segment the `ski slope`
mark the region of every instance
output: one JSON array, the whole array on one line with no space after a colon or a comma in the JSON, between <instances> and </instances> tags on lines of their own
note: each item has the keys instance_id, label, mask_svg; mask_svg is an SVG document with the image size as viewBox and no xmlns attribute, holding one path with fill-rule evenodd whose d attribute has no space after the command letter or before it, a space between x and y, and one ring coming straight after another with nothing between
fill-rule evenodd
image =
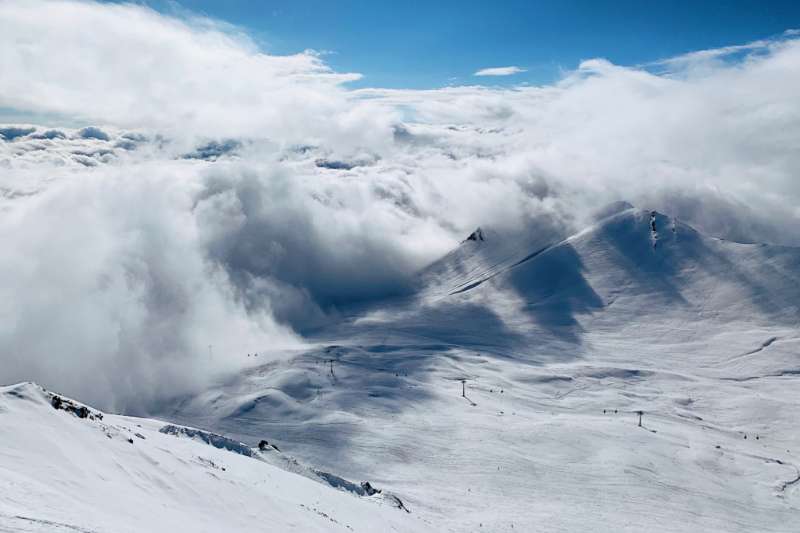
<instances>
[{"instance_id":1,"label":"ski slope","mask_svg":"<svg viewBox=\"0 0 800 533\"><path fill-rule=\"evenodd\" d=\"M535 235L519 246L492 242L492 232L471 240L421 274L422 287L415 296L351 313L340 323L315 334L316 348L281 362L272 362L164 411L163 417L225 433L250 444L267 437L307 462L354 479L370 479L394 492L439 531L753 531L776 532L797 531L800 513L798 388L800 376L800 249L728 242L706 236L669 216L624 206L593 226L565 239L544 242Z\"/></svg>"},{"instance_id":2,"label":"ski slope","mask_svg":"<svg viewBox=\"0 0 800 533\"><path fill-rule=\"evenodd\" d=\"M53 406L53 394L31 383L0 387L0 532L59 532L260 531L428 531L429 525L397 506L397 499L386 493L358 495L362 486L303 466L273 447L256 450L226 438L153 420L105 414L64 398L56 410Z\"/></svg>"},{"instance_id":3,"label":"ski slope","mask_svg":"<svg viewBox=\"0 0 800 533\"><path fill-rule=\"evenodd\" d=\"M65 398L54 409L53 394L30 383L0 388L0 531L170 531L181 528L203 531L650 531L797 532L800 507L800 402L796 393L800 378L800 249L729 242L706 236L666 215L620 205L591 227L566 238L549 231L516 238L485 228L419 274L419 289L414 295L343 312L342 320L312 334L310 349L252 368L201 393L164 406L158 420L104 414Z\"/></svg>"}]
</instances>

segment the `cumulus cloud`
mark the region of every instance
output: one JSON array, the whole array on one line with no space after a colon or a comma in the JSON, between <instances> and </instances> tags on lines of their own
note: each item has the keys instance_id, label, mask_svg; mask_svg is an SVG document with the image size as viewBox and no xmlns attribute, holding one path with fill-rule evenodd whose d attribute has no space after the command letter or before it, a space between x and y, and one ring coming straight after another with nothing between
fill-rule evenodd
<instances>
[{"instance_id":1,"label":"cumulus cloud","mask_svg":"<svg viewBox=\"0 0 800 533\"><path fill-rule=\"evenodd\" d=\"M197 185L186 178L187 169L161 163L138 168L105 166L100 172L75 175L41 193L18 200L13 208L3 216L0 240L9 251L0 262L0 351L3 355L2 381L35 378L93 402L130 412L147 410L156 399L175 396L204 385L223 371L241 367L245 354L299 344L292 332L273 323L266 304L259 310L246 310L223 269L207 261L193 211Z\"/></svg>"},{"instance_id":2,"label":"cumulus cloud","mask_svg":"<svg viewBox=\"0 0 800 533\"><path fill-rule=\"evenodd\" d=\"M247 35L233 27L204 18L169 18L140 5L78 1L8 0L0 3L0 33L3 44L0 61L4 75L0 79L0 107L75 117L129 128L152 127L172 136L188 132L211 137L248 135L290 142L340 138L366 143L380 138L382 116L374 117L362 106L344 105L343 83L360 78L357 74L335 73L316 54L310 51L284 57L261 53Z\"/></svg>"},{"instance_id":3,"label":"cumulus cloud","mask_svg":"<svg viewBox=\"0 0 800 533\"><path fill-rule=\"evenodd\" d=\"M238 29L206 19L166 17L139 5L5 0L0 13L0 105L42 116L63 117L63 123L3 125L0 136L0 309L0 382L31 378L106 407L143 412L169 396L195 390L247 364L247 352L278 354L302 345L307 332L337 318L348 305L408 293L419 269L442 255L479 226L499 229L507 238L539 232L567 233L591 222L599 206L621 199L674 214L714 235L739 240L800 244L800 185L796 178L800 119L800 41L796 34L673 58L630 68L599 59L586 60L554 84L537 87L452 87L428 90L348 89L346 83L357 75L335 73L313 52L278 57L261 51Z\"/></svg>"},{"instance_id":4,"label":"cumulus cloud","mask_svg":"<svg viewBox=\"0 0 800 533\"><path fill-rule=\"evenodd\" d=\"M508 76L526 72L526 69L516 66L508 66L504 67L494 67L481 69L477 71L472 75L476 76Z\"/></svg>"},{"instance_id":5,"label":"cumulus cloud","mask_svg":"<svg viewBox=\"0 0 800 533\"><path fill-rule=\"evenodd\" d=\"M742 217L749 221L736 227L762 228L754 238L787 244L800 243L796 224L800 191L794 170L800 162L797 151L790 149L800 130L800 105L792 95L800 88L800 43L792 33L780 38L741 47L749 53L729 61L719 61L720 53L693 54L670 61L655 72L647 68L622 67L601 59L585 61L553 86L512 88L460 87L431 91L361 90L358 96L404 110L408 119L430 124L458 126L457 131L443 129L424 142L448 144L452 154L464 149L491 159L490 174L534 175L548 183L561 200L573 195L574 213L595 201L612 201L622 198L696 219L712 233L730 237L721 228L734 226L728 222L718 224L675 199L690 196L728 205L729 217ZM735 238L745 238L739 230Z\"/></svg>"},{"instance_id":6,"label":"cumulus cloud","mask_svg":"<svg viewBox=\"0 0 800 533\"><path fill-rule=\"evenodd\" d=\"M17 127L5 127L0 129L0 139L3 140L12 141L20 137L23 137L35 131L35 128Z\"/></svg>"}]
</instances>

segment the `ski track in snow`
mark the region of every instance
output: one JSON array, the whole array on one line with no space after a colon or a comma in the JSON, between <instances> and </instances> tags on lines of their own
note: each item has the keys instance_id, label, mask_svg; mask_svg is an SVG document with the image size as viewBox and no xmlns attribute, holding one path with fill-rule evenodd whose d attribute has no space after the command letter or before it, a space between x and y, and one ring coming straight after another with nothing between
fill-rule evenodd
<instances>
[{"instance_id":1,"label":"ski track in snow","mask_svg":"<svg viewBox=\"0 0 800 533\"><path fill-rule=\"evenodd\" d=\"M69 531L83 533L96 533L95 531L68 524L22 516L14 516L0 515L0 532L4 533L19 532L27 532Z\"/></svg>"}]
</instances>

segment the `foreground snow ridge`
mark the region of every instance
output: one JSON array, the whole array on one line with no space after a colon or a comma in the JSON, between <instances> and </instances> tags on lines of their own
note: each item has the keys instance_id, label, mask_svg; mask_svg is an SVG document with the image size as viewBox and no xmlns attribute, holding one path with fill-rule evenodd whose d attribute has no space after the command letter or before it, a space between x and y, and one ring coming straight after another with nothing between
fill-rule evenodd
<instances>
[{"instance_id":1,"label":"foreground snow ridge","mask_svg":"<svg viewBox=\"0 0 800 533\"><path fill-rule=\"evenodd\" d=\"M52 393L30 382L0 388L0 432L3 444L0 465L0 532L21 531L138 532L186 530L197 531L426 531L429 527L408 511L397 497L366 484L354 483L334 475L306 467L267 443L255 449L220 435L148 419L110 415Z\"/></svg>"}]
</instances>

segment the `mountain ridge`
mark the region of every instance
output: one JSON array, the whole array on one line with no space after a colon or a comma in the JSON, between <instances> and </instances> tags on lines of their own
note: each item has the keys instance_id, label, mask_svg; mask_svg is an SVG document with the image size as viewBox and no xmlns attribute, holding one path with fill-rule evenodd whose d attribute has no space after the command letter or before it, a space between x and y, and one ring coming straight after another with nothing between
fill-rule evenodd
<instances>
[{"instance_id":1,"label":"mountain ridge","mask_svg":"<svg viewBox=\"0 0 800 533\"><path fill-rule=\"evenodd\" d=\"M0 493L7 497L0 501L0 531L170 531L183 526L197 531L258 530L266 524L282 530L297 528L307 531L368 531L376 521L409 532L429 529L410 514L396 496L374 488L370 483L357 484L328 473L308 468L266 443L255 449L222 436L157 420L106 414L30 382L0 387L0 425L3 429L3 449L0 455Z\"/></svg>"}]
</instances>

